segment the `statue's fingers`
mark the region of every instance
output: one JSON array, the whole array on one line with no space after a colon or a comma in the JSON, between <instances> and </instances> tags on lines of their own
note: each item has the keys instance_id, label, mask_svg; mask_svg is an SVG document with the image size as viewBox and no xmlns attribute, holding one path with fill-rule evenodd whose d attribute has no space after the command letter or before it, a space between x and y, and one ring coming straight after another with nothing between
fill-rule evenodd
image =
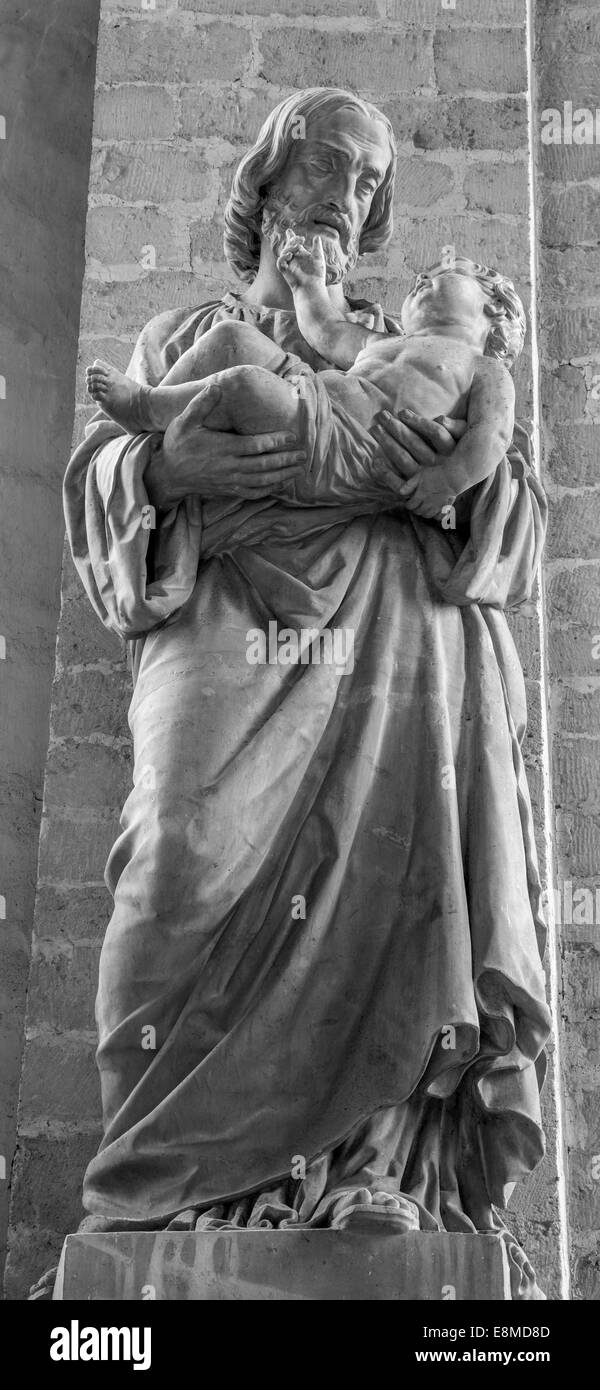
<instances>
[{"instance_id":1,"label":"statue's fingers","mask_svg":"<svg viewBox=\"0 0 600 1390\"><path fill-rule=\"evenodd\" d=\"M227 438L230 442L230 454L236 457L256 456L269 455L271 463L275 453L288 460L291 451L300 451L301 442L296 435L288 431L278 431L244 436L227 434ZM259 458L259 467L261 462Z\"/></svg>"},{"instance_id":2,"label":"statue's fingers","mask_svg":"<svg viewBox=\"0 0 600 1390\"><path fill-rule=\"evenodd\" d=\"M461 438L466 431L467 427L467 421L453 418L446 416L439 416L434 419L433 424L439 424L451 435L453 440L456 442Z\"/></svg>"},{"instance_id":3,"label":"statue's fingers","mask_svg":"<svg viewBox=\"0 0 600 1390\"><path fill-rule=\"evenodd\" d=\"M453 431L448 426L443 417L431 420L405 409L398 411L398 419L403 425L408 426L412 433L431 448L435 454L449 455L453 450L456 442ZM456 433L457 439L463 431L459 428ZM461 422L451 422L458 427Z\"/></svg>"},{"instance_id":4,"label":"statue's fingers","mask_svg":"<svg viewBox=\"0 0 600 1390\"><path fill-rule=\"evenodd\" d=\"M215 382L210 382L202 386L196 395L181 414L181 418L185 420L187 424L201 428L204 420L212 411L221 398L221 387Z\"/></svg>"},{"instance_id":5,"label":"statue's fingers","mask_svg":"<svg viewBox=\"0 0 600 1390\"><path fill-rule=\"evenodd\" d=\"M415 475L402 481L399 485L398 490L401 494L403 498L412 498L416 493L420 482L419 474L415 474Z\"/></svg>"},{"instance_id":6,"label":"statue's fingers","mask_svg":"<svg viewBox=\"0 0 600 1390\"><path fill-rule=\"evenodd\" d=\"M409 478L418 472L419 463L402 441L401 430L393 431L376 421L371 428L371 432L391 467L404 478Z\"/></svg>"},{"instance_id":7,"label":"statue's fingers","mask_svg":"<svg viewBox=\"0 0 600 1390\"><path fill-rule=\"evenodd\" d=\"M259 475L254 476L245 474L240 478L240 486L244 488L248 496L253 497L267 495L278 487L288 484L295 478L305 476L305 467L297 464L292 465L284 464L279 467L275 467L264 471Z\"/></svg>"},{"instance_id":8,"label":"statue's fingers","mask_svg":"<svg viewBox=\"0 0 600 1390\"><path fill-rule=\"evenodd\" d=\"M228 479L236 486L243 486L252 490L264 488L272 481L286 479L306 473L306 458L297 452L289 454L270 454L266 460L256 457L236 461L237 465L228 474Z\"/></svg>"},{"instance_id":9,"label":"statue's fingers","mask_svg":"<svg viewBox=\"0 0 600 1390\"><path fill-rule=\"evenodd\" d=\"M384 440L383 447L389 452L390 457L394 457L394 446L399 446L405 456L414 464L427 466L436 462L435 446L427 441L420 429L421 417L415 416L409 421L410 412L399 411L397 417L386 411L377 417L377 423L383 432ZM414 472L414 467L410 467L410 472ZM424 422L429 425L434 422Z\"/></svg>"}]
</instances>

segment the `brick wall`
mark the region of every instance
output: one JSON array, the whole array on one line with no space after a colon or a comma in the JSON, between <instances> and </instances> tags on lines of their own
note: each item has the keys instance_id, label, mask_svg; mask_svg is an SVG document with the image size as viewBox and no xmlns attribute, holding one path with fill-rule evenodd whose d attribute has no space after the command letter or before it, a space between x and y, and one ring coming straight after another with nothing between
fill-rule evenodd
<instances>
[{"instance_id":1,"label":"brick wall","mask_svg":"<svg viewBox=\"0 0 600 1390\"><path fill-rule=\"evenodd\" d=\"M457 0L455 9L432 0L279 0L274 14L270 0L190 0L147 8L138 0L102 0L80 354L82 366L98 354L124 366L139 329L151 315L171 306L200 304L232 284L221 250L222 217L233 170L268 109L298 85L347 85L380 103L393 120L399 143L396 231L392 247L359 266L354 287L397 311L415 270L432 261L444 244L507 269L528 301L530 269L529 153L525 0ZM101 875L130 777L126 711L129 687L121 646L96 621L66 559L46 784L18 1156L15 1168L9 1296L18 1298L80 1218L79 1195L83 1168L98 1139L98 1093L93 1061L93 1002L99 945L110 908ZM522 1192L512 1218L550 1296L559 1296L559 1257L555 1117L552 1084L545 1091L549 1156ZM528 684L531 720L526 753L545 864L543 678L538 606L533 602L513 620ZM530 356L526 353L518 370L520 417L530 417L532 397ZM79 432L88 413L80 378L77 411Z\"/></svg>"},{"instance_id":2,"label":"brick wall","mask_svg":"<svg viewBox=\"0 0 600 1390\"><path fill-rule=\"evenodd\" d=\"M543 362L543 447L546 486L551 500L551 521L545 569L548 629L555 816L557 905L561 908L562 995L561 1010L566 1126L572 1298L600 1299L600 896L594 901L600 873L600 388L600 129L593 144L565 143L565 102L572 102L572 111L600 107L600 17L596 4L571 4L564 0L540 0L537 25L538 110L542 129L541 111L559 111L563 128L562 143L538 145L540 228L539 258L541 293L540 349Z\"/></svg>"}]
</instances>

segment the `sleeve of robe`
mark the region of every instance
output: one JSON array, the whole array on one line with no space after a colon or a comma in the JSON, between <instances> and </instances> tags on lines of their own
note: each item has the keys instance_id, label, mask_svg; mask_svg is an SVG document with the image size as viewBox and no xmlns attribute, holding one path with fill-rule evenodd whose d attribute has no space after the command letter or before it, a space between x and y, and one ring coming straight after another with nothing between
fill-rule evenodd
<instances>
[{"instance_id":1,"label":"sleeve of robe","mask_svg":"<svg viewBox=\"0 0 600 1390\"><path fill-rule=\"evenodd\" d=\"M128 436L99 410L87 426L85 439L72 456L65 475L64 496L67 531L74 561L94 609L105 624L127 640L141 636L174 618L192 594L202 556L202 502L189 496L167 513L155 513L145 486L144 473L160 435ZM527 462L528 440L520 430L509 460L505 458L493 476L472 491L470 531L445 532L436 524L411 516L417 540L425 555L431 578L441 597L451 604L487 603L497 607L519 604L530 595L544 534L546 509L543 492ZM128 374L147 385L159 384L182 349L173 348L183 316L176 310L151 320L140 336L128 368ZM202 310L202 332L210 326L218 303ZM381 510L389 510L395 503L382 484ZM361 512L361 477L357 476L354 515ZM344 460L339 459L346 499L349 487ZM376 510L372 490L364 512ZM332 525L342 517L332 506ZM315 495L314 506L323 500Z\"/></svg>"}]
</instances>

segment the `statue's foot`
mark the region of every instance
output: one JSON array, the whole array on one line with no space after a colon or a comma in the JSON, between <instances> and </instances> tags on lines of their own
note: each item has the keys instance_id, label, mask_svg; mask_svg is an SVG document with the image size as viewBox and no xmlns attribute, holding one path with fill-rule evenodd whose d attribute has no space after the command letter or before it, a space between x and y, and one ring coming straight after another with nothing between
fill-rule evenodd
<instances>
[{"instance_id":1,"label":"statue's foot","mask_svg":"<svg viewBox=\"0 0 600 1390\"><path fill-rule=\"evenodd\" d=\"M370 1191L367 1187L354 1191L350 1190L341 1196L330 1213L329 1222L332 1228L341 1230L368 1231L375 1229L397 1233L403 1233L419 1230L421 1225L419 1209L416 1204L402 1194L394 1194L383 1191Z\"/></svg>"},{"instance_id":2,"label":"statue's foot","mask_svg":"<svg viewBox=\"0 0 600 1390\"><path fill-rule=\"evenodd\" d=\"M98 358L86 372L86 382L88 393L112 419L130 433L150 432L161 427L152 409L152 389L135 381Z\"/></svg>"}]
</instances>

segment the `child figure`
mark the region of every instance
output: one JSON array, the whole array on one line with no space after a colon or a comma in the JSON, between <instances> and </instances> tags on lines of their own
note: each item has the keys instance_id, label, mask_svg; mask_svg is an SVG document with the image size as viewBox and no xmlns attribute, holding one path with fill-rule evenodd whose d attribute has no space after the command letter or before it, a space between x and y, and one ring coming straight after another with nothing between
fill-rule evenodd
<instances>
[{"instance_id":1,"label":"child figure","mask_svg":"<svg viewBox=\"0 0 600 1390\"><path fill-rule=\"evenodd\" d=\"M450 456L441 464L422 468L406 483L405 495L424 517L438 518L443 507L496 470L511 441L514 427L514 389L510 371L523 346L526 314L510 280L463 257L419 275L401 310L404 337L375 332L348 320L330 301L326 288L326 264L319 236L310 245L290 231L277 265L292 290L299 329L310 346L336 366L317 373L330 401L334 427L329 449L347 439L350 428L367 463L379 447L369 432L378 412L406 409L430 419L443 415L467 421L467 429ZM252 325L231 320L216 324L180 358L157 388L141 385L99 360L87 372L88 391L105 412L131 433L164 430L208 384L219 388L215 404L204 422L207 428L249 433L286 430L306 443L307 421L302 380L315 375L303 362L282 350ZM340 438L336 441L335 418L340 421Z\"/></svg>"}]
</instances>

